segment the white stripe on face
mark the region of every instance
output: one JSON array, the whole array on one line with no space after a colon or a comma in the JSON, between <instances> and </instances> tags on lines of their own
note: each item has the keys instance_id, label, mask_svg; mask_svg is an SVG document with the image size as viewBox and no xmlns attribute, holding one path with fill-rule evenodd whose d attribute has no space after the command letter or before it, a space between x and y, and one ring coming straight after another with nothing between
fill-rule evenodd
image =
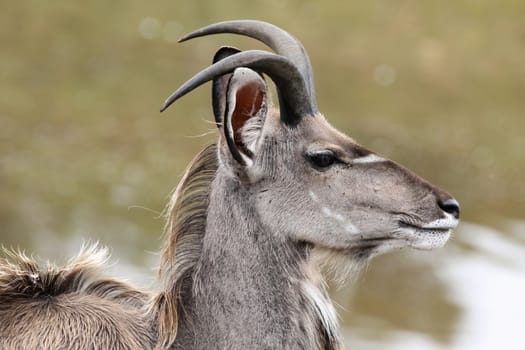
<instances>
[{"instance_id":1,"label":"white stripe on face","mask_svg":"<svg viewBox=\"0 0 525 350\"><path fill-rule=\"evenodd\" d=\"M371 163L384 162L388 160L372 153L367 155L366 156L354 159L352 161L353 164L367 164Z\"/></svg>"}]
</instances>

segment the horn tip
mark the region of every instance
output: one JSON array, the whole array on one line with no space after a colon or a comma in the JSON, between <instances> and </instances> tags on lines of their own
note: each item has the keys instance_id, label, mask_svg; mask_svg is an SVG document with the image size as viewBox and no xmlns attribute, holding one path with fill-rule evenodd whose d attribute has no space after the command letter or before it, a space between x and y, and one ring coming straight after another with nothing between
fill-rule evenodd
<instances>
[{"instance_id":1,"label":"horn tip","mask_svg":"<svg viewBox=\"0 0 525 350\"><path fill-rule=\"evenodd\" d=\"M171 105L170 101L166 101L160 108L160 109L161 114L163 112Z\"/></svg>"},{"instance_id":2,"label":"horn tip","mask_svg":"<svg viewBox=\"0 0 525 350\"><path fill-rule=\"evenodd\" d=\"M194 38L195 32L189 32L191 33L187 33L180 37L177 42L180 43L187 41L193 38Z\"/></svg>"},{"instance_id":3,"label":"horn tip","mask_svg":"<svg viewBox=\"0 0 525 350\"><path fill-rule=\"evenodd\" d=\"M163 112L179 98L182 96L176 91L166 99L160 109L160 112Z\"/></svg>"}]
</instances>

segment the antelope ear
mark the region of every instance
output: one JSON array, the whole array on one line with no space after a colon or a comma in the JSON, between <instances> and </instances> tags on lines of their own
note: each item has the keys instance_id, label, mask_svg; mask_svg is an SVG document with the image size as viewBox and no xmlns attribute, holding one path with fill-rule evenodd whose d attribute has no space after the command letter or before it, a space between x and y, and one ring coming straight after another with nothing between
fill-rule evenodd
<instances>
[{"instance_id":1,"label":"antelope ear","mask_svg":"<svg viewBox=\"0 0 525 350\"><path fill-rule=\"evenodd\" d=\"M215 118L216 123L219 128L222 125L226 102L226 96L225 96L228 84L232 74L226 74L213 79L212 90L212 101L213 111ZM216 53L213 58L213 64L227 57L236 54L242 51L234 47L226 46L222 46Z\"/></svg>"},{"instance_id":2,"label":"antelope ear","mask_svg":"<svg viewBox=\"0 0 525 350\"><path fill-rule=\"evenodd\" d=\"M261 133L267 113L267 86L264 80L259 73L247 68L237 68L231 76L226 89L225 113L223 119L223 132L230 152L233 158L242 166L249 166L253 164L253 158L256 150L257 142Z\"/></svg>"}]
</instances>

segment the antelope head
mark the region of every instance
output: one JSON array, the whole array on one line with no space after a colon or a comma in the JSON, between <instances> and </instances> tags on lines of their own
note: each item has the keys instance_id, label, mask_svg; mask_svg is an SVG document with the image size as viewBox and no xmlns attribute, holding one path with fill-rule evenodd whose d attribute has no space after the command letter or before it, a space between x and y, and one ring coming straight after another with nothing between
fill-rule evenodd
<instances>
[{"instance_id":1,"label":"antelope head","mask_svg":"<svg viewBox=\"0 0 525 350\"><path fill-rule=\"evenodd\" d=\"M177 99L209 80L213 80L213 107L216 121L220 131L219 144L219 170L228 174L248 196L248 202L253 207L261 225L279 237L363 260L382 253L406 247L421 249L431 249L443 246L459 222L459 203L446 192L431 184L400 165L362 146L330 125L317 108L311 66L305 50L299 41L288 33L270 24L257 21L229 21L208 26L186 35L181 41L215 33L233 33L249 36L267 44L275 53L257 50L243 51L230 47L223 47L216 54L212 65L191 78L167 99L161 110L165 109ZM268 87L263 75L268 76L275 84L279 101L279 110L274 110L269 106Z\"/></svg>"}]
</instances>

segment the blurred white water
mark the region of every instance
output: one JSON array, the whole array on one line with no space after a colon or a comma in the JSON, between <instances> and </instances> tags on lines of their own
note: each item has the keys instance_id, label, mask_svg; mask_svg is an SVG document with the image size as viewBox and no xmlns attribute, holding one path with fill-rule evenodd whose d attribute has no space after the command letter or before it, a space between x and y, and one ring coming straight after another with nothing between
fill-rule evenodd
<instances>
[{"instance_id":1,"label":"blurred white water","mask_svg":"<svg viewBox=\"0 0 525 350\"><path fill-rule=\"evenodd\" d=\"M434 256L432 262L439 278L445 281L448 291L448 297L461 307L461 315L450 344L440 344L427 335L418 333L394 331L382 339L367 337L365 331L345 329L344 334L349 349L384 349L465 350L524 349L523 328L525 322L525 222L514 221L509 223L507 232L503 233L491 228L473 224L462 224L455 239L459 244L447 246L445 254Z\"/></svg>"}]
</instances>

